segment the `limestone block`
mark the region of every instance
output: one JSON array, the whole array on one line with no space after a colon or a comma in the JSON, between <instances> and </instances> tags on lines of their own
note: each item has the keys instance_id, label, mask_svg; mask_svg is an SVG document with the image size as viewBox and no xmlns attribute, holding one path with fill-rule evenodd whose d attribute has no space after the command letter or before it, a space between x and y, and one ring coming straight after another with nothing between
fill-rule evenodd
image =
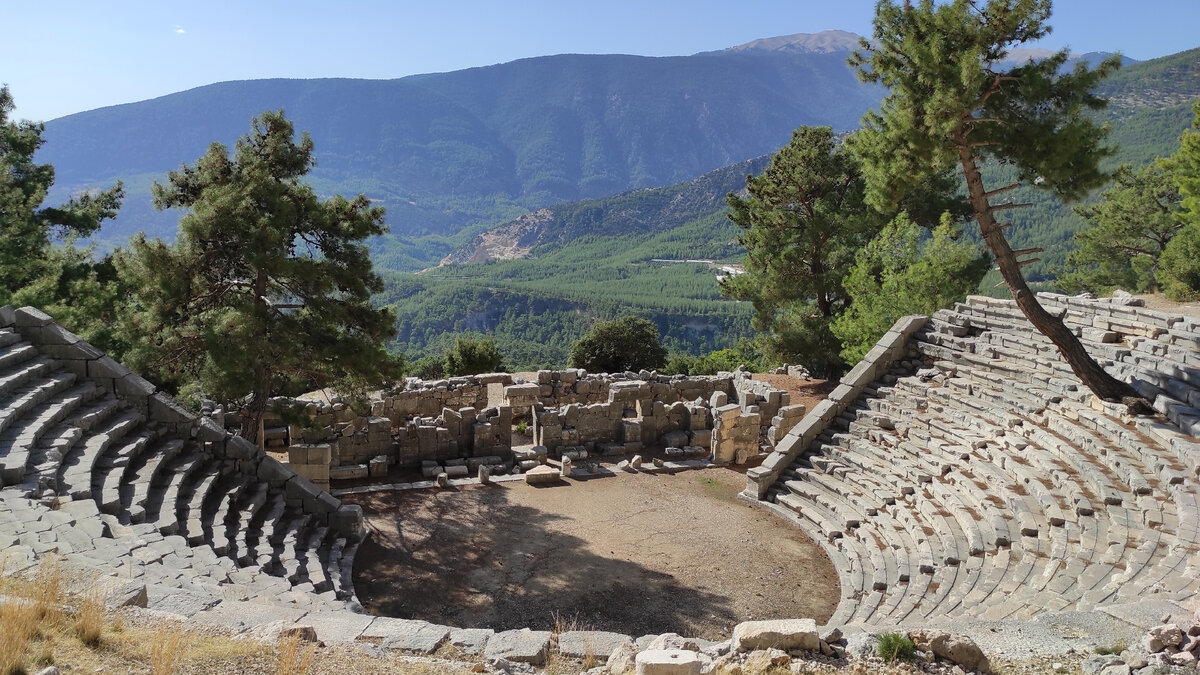
<instances>
[{"instance_id":1,"label":"limestone block","mask_svg":"<svg viewBox=\"0 0 1200 675\"><path fill-rule=\"evenodd\" d=\"M690 439L690 444L694 446L699 446L707 448L711 447L713 432L710 430L695 430L691 432Z\"/></svg>"},{"instance_id":2,"label":"limestone block","mask_svg":"<svg viewBox=\"0 0 1200 675\"><path fill-rule=\"evenodd\" d=\"M27 306L15 310L13 317L12 323L19 327L33 327L44 326L53 323L53 319L47 314L38 309Z\"/></svg>"},{"instance_id":3,"label":"limestone block","mask_svg":"<svg viewBox=\"0 0 1200 675\"><path fill-rule=\"evenodd\" d=\"M545 465L538 465L525 472L525 479L527 484L538 485L554 484L560 482L560 471Z\"/></svg>"},{"instance_id":4,"label":"limestone block","mask_svg":"<svg viewBox=\"0 0 1200 675\"><path fill-rule=\"evenodd\" d=\"M493 635L488 641L484 653L484 658L488 660L497 659L505 659L512 662L527 663L537 666L543 665L549 652L551 636L550 631L533 631L526 629L504 631Z\"/></svg>"},{"instance_id":5,"label":"limestone block","mask_svg":"<svg viewBox=\"0 0 1200 675\"><path fill-rule=\"evenodd\" d=\"M635 659L636 669L636 675L697 675L711 668L711 659L705 655L695 651L673 650L648 650L638 653Z\"/></svg>"},{"instance_id":6,"label":"limestone block","mask_svg":"<svg viewBox=\"0 0 1200 675\"><path fill-rule=\"evenodd\" d=\"M315 485L323 489L328 489L330 468L328 464L289 464L289 466L297 475L310 481Z\"/></svg>"},{"instance_id":7,"label":"limestone block","mask_svg":"<svg viewBox=\"0 0 1200 675\"><path fill-rule=\"evenodd\" d=\"M689 444L689 437L687 432L683 431L673 431L662 435L660 440L661 444L666 447L673 447L677 448L685 446Z\"/></svg>"},{"instance_id":8,"label":"limestone block","mask_svg":"<svg viewBox=\"0 0 1200 675\"><path fill-rule=\"evenodd\" d=\"M288 455L289 463L293 465L302 464L323 464L328 465L332 457L332 449L330 444L299 444L288 447Z\"/></svg>"},{"instance_id":9,"label":"limestone block","mask_svg":"<svg viewBox=\"0 0 1200 675\"><path fill-rule=\"evenodd\" d=\"M567 631L559 634L558 643L559 653L569 658L581 659L591 656L605 662L613 653L624 645L634 643L630 635L604 631Z\"/></svg>"},{"instance_id":10,"label":"limestone block","mask_svg":"<svg viewBox=\"0 0 1200 675\"><path fill-rule=\"evenodd\" d=\"M640 442L642 438L642 423L638 421L626 420L621 423L622 427L622 433L620 439L623 442Z\"/></svg>"},{"instance_id":11,"label":"limestone block","mask_svg":"<svg viewBox=\"0 0 1200 675\"><path fill-rule=\"evenodd\" d=\"M347 464L338 466L330 467L329 472L329 476L331 480L359 479L369 477L369 467L365 464Z\"/></svg>"},{"instance_id":12,"label":"limestone block","mask_svg":"<svg viewBox=\"0 0 1200 675\"><path fill-rule=\"evenodd\" d=\"M371 459L368 465L369 477L383 477L387 475L388 469L388 458L382 454Z\"/></svg>"},{"instance_id":13,"label":"limestone block","mask_svg":"<svg viewBox=\"0 0 1200 675\"><path fill-rule=\"evenodd\" d=\"M990 673L990 665L988 659L974 641L968 637L951 633L942 630L930 629L910 631L908 635L919 649L933 652L937 656L950 661L966 669L986 673Z\"/></svg>"},{"instance_id":14,"label":"limestone block","mask_svg":"<svg viewBox=\"0 0 1200 675\"><path fill-rule=\"evenodd\" d=\"M292 471L282 463L270 456L263 456L257 468L256 475L259 481L266 482L281 482L286 481L294 475Z\"/></svg>"},{"instance_id":15,"label":"limestone block","mask_svg":"<svg viewBox=\"0 0 1200 675\"><path fill-rule=\"evenodd\" d=\"M732 651L749 651L760 649L774 648L784 650L799 649L813 651L819 649L819 637L814 619L784 619L782 620L748 621L738 624L733 631L732 642Z\"/></svg>"},{"instance_id":16,"label":"limestone block","mask_svg":"<svg viewBox=\"0 0 1200 675\"><path fill-rule=\"evenodd\" d=\"M449 643L467 654L477 654L483 651L487 643L494 634L494 630L488 629L452 628L449 635Z\"/></svg>"},{"instance_id":17,"label":"limestone block","mask_svg":"<svg viewBox=\"0 0 1200 675\"><path fill-rule=\"evenodd\" d=\"M362 634L362 638L381 640L384 648L402 651L429 654L438 649L449 637L451 629L446 626L435 625L424 621L386 617L376 617Z\"/></svg>"}]
</instances>

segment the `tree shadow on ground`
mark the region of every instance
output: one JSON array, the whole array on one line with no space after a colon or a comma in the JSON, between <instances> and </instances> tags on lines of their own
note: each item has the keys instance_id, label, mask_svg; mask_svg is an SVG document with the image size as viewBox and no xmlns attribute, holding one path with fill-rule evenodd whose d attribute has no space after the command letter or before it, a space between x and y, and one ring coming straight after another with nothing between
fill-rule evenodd
<instances>
[{"instance_id":1,"label":"tree shadow on ground","mask_svg":"<svg viewBox=\"0 0 1200 675\"><path fill-rule=\"evenodd\" d=\"M599 555L589 550L587 540L555 530L554 523L569 517L510 502L508 488L496 484L459 490L383 492L356 495L351 499L364 507L372 535L358 550L355 565L355 587L361 601L371 614L420 619L460 627L483 627L501 630L525 627L546 630L572 623L579 627L638 635L667 632L720 638L739 619L728 598L682 584L671 575L632 561ZM702 557L705 552L693 549L680 554Z\"/></svg>"}]
</instances>

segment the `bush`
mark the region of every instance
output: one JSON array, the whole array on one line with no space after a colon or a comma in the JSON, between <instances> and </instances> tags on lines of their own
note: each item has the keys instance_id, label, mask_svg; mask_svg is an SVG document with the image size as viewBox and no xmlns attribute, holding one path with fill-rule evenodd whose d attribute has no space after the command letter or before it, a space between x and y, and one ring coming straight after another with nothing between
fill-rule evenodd
<instances>
[{"instance_id":1,"label":"bush","mask_svg":"<svg viewBox=\"0 0 1200 675\"><path fill-rule=\"evenodd\" d=\"M460 337L455 339L455 346L445 352L444 368L445 374L449 376L458 376L497 372L502 369L502 357L494 341L489 338L482 338Z\"/></svg>"},{"instance_id":2,"label":"bush","mask_svg":"<svg viewBox=\"0 0 1200 675\"><path fill-rule=\"evenodd\" d=\"M442 378L445 374L444 368L445 366L444 357L440 357L435 355L429 355L421 358L413 362L411 366L411 374L415 377L425 380L432 380Z\"/></svg>"},{"instance_id":3,"label":"bush","mask_svg":"<svg viewBox=\"0 0 1200 675\"><path fill-rule=\"evenodd\" d=\"M877 639L877 654L883 661L890 662L898 660L905 661L911 661L915 659L916 653L916 647L912 640L904 633L896 632L878 634Z\"/></svg>"},{"instance_id":4,"label":"bush","mask_svg":"<svg viewBox=\"0 0 1200 675\"><path fill-rule=\"evenodd\" d=\"M572 346L570 358L571 367L582 368L592 372L609 373L663 368L667 363L668 352L659 342L658 330L652 322L640 317L628 316L617 320L597 323L592 330Z\"/></svg>"},{"instance_id":5,"label":"bush","mask_svg":"<svg viewBox=\"0 0 1200 675\"><path fill-rule=\"evenodd\" d=\"M1164 292L1170 298L1177 301L1188 301L1200 298L1200 223L1189 225L1178 232L1165 248L1159 262L1159 272Z\"/></svg>"}]
</instances>

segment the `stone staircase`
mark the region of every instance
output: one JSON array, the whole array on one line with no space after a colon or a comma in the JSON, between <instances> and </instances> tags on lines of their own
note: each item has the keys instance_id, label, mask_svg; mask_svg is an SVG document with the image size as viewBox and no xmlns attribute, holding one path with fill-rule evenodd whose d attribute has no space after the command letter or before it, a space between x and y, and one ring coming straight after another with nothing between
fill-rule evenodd
<instances>
[{"instance_id":1,"label":"stone staircase","mask_svg":"<svg viewBox=\"0 0 1200 675\"><path fill-rule=\"evenodd\" d=\"M151 605L188 614L228 601L251 600L314 610L358 609L351 578L354 553L361 538L361 511L345 506L246 442L183 409L142 380L30 308L18 310L0 308L0 570L16 573L53 554L97 576L147 584Z\"/></svg>"},{"instance_id":2,"label":"stone staircase","mask_svg":"<svg viewBox=\"0 0 1200 675\"><path fill-rule=\"evenodd\" d=\"M1200 379L1200 323L1109 302L1046 295L1042 302L1061 313L1107 370L1132 382L1164 415L1131 417L1122 408L1097 402L1011 303L979 297L937 313L909 338L902 356L876 367L877 377L846 401L766 490L768 506L824 544L839 572L843 597L829 625L918 623L940 618L1027 619L1047 611L1080 610L1152 596L1179 600L1200 592L1200 447L1191 436Z\"/></svg>"}]
</instances>

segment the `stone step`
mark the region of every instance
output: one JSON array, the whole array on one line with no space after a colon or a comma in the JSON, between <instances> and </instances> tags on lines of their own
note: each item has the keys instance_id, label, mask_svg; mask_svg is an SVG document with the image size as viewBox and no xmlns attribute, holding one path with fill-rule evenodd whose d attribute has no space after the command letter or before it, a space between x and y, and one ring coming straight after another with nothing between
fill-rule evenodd
<instances>
[{"instance_id":1,"label":"stone step","mask_svg":"<svg viewBox=\"0 0 1200 675\"><path fill-rule=\"evenodd\" d=\"M230 541L227 535L227 519L231 509L235 508L235 502L240 493L251 482L248 477L239 473L232 473L222 476L202 505L202 529L206 542L218 555L231 557L236 560L236 553L230 555Z\"/></svg>"},{"instance_id":2,"label":"stone step","mask_svg":"<svg viewBox=\"0 0 1200 675\"><path fill-rule=\"evenodd\" d=\"M203 505L213 492L223 473L220 464L211 462L191 474L193 481L186 493L181 489L174 505L178 523L182 526L178 534L187 537L190 546L198 546L206 542Z\"/></svg>"},{"instance_id":3,"label":"stone step","mask_svg":"<svg viewBox=\"0 0 1200 675\"><path fill-rule=\"evenodd\" d=\"M127 468L150 448L155 446L158 436L157 432L144 426L113 446L108 453L97 462L97 467L92 476L92 492L103 512L116 515L124 511L121 496L121 480Z\"/></svg>"},{"instance_id":4,"label":"stone step","mask_svg":"<svg viewBox=\"0 0 1200 675\"><path fill-rule=\"evenodd\" d=\"M249 479L238 492L224 520L224 537L228 545L227 556L235 560L243 567L257 563L247 555L245 532L254 516L267 502L269 486Z\"/></svg>"},{"instance_id":5,"label":"stone step","mask_svg":"<svg viewBox=\"0 0 1200 675\"><path fill-rule=\"evenodd\" d=\"M6 348L0 352L0 392L10 392L21 386L33 378L41 377L53 370L53 361L39 354L35 347L26 343L20 343Z\"/></svg>"},{"instance_id":6,"label":"stone step","mask_svg":"<svg viewBox=\"0 0 1200 675\"><path fill-rule=\"evenodd\" d=\"M146 520L147 508L150 492L155 484L163 481L160 474L160 468L169 465L184 448L186 443L181 439L171 438L160 441L152 452L143 453L138 460L132 463L127 467L121 482L119 493L123 512L130 523L141 523Z\"/></svg>"},{"instance_id":7,"label":"stone step","mask_svg":"<svg viewBox=\"0 0 1200 675\"><path fill-rule=\"evenodd\" d=\"M144 509L146 514L146 522L155 525L165 535L177 535L182 527L177 511L180 491L191 484L191 474L203 468L208 462L209 457L199 452L181 452L173 460L161 462L152 478L152 485L147 491Z\"/></svg>"},{"instance_id":8,"label":"stone step","mask_svg":"<svg viewBox=\"0 0 1200 675\"><path fill-rule=\"evenodd\" d=\"M92 475L97 469L102 458L110 449L119 444L125 436L139 427L144 422L139 412L126 410L117 412L110 417L92 427L79 443L75 444L65 456L59 468L58 489L60 494L68 495L75 499L83 499L92 497Z\"/></svg>"},{"instance_id":9,"label":"stone step","mask_svg":"<svg viewBox=\"0 0 1200 675\"><path fill-rule=\"evenodd\" d=\"M73 386L77 380L73 372L59 371L51 373L44 377L35 378L18 387L8 390L9 396L0 407L0 433L4 432L33 409Z\"/></svg>"},{"instance_id":10,"label":"stone step","mask_svg":"<svg viewBox=\"0 0 1200 675\"><path fill-rule=\"evenodd\" d=\"M0 474L3 484L16 484L22 481L27 470L38 463L44 461L44 454L35 451L44 435L56 425L83 405L95 398L101 391L89 382L69 388L52 396L15 422L0 435Z\"/></svg>"}]
</instances>

